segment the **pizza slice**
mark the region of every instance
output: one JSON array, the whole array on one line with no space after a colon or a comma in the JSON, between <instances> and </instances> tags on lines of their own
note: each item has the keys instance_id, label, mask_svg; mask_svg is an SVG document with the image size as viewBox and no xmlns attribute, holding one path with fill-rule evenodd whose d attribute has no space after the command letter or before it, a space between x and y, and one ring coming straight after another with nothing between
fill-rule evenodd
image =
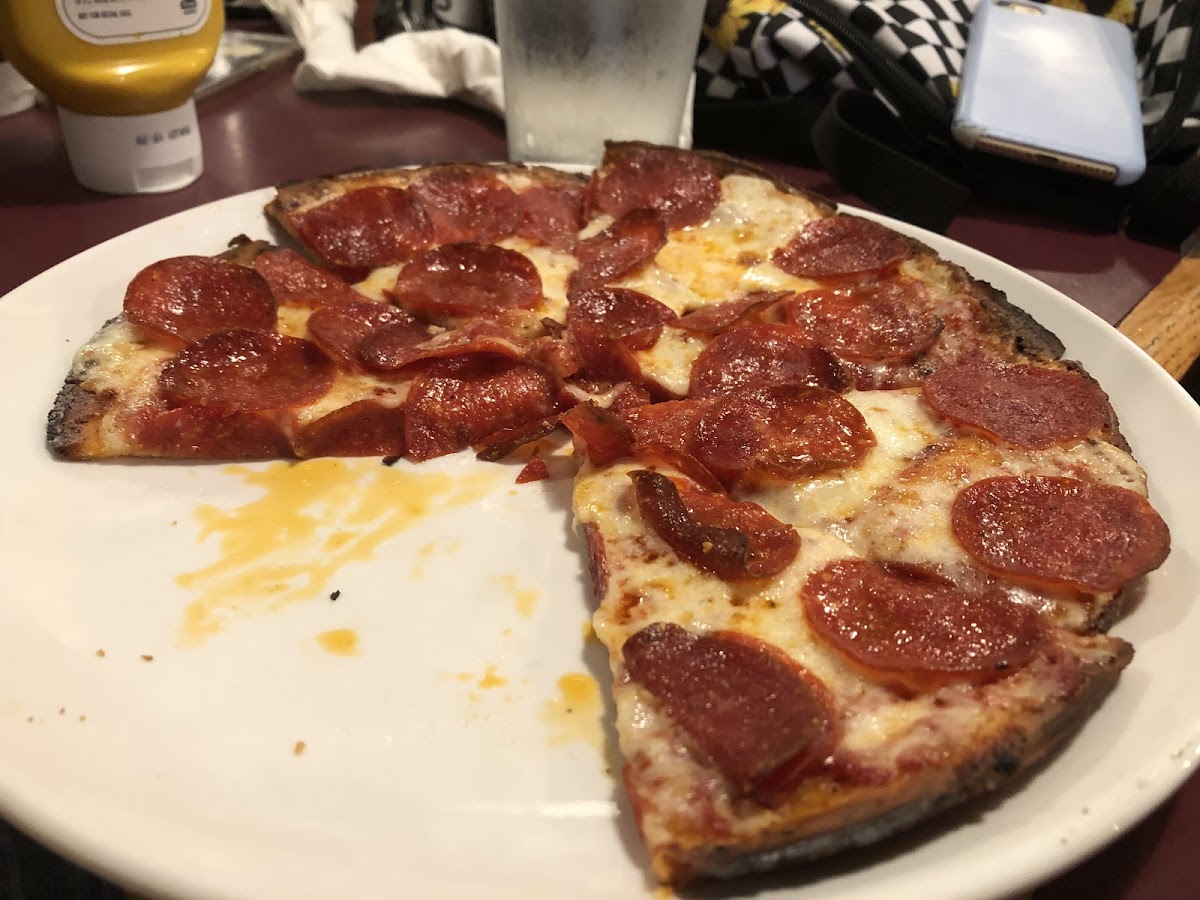
<instances>
[{"instance_id":1,"label":"pizza slice","mask_svg":"<svg viewBox=\"0 0 1200 900\"><path fill-rule=\"evenodd\" d=\"M566 256L551 246L579 228L584 180L554 171L452 166L323 180L281 191L271 214L308 241L305 256L289 248L241 240L219 258L181 257L155 262L132 277L120 312L82 348L50 415L48 431L51 451L67 460L138 457L253 459L343 455L406 455L418 461L462 449L496 432L553 415L568 401L547 324L563 318ZM313 210L297 211L296 196L323 198Z\"/></svg>"},{"instance_id":2,"label":"pizza slice","mask_svg":"<svg viewBox=\"0 0 1200 900\"><path fill-rule=\"evenodd\" d=\"M1128 453L1096 437L1057 440L1050 451L1033 453L985 440L943 419L917 390L834 393L825 389L784 385L742 389L696 411L689 400L605 417L578 407L564 416L588 462L575 481L573 509L586 541L596 605L593 628L610 653L625 785L656 874L671 883L764 869L873 842L976 794L998 788L1058 746L1095 710L1133 654L1127 642L1097 630L1123 586L1161 564L1170 544L1166 526L1146 501L1144 481Z\"/></svg>"}]
</instances>

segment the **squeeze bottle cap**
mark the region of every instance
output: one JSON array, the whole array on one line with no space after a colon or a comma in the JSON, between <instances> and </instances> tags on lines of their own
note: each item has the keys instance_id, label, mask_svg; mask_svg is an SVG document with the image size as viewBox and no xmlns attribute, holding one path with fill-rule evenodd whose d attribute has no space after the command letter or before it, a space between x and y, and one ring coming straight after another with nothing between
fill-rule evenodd
<instances>
[{"instance_id":1,"label":"squeeze bottle cap","mask_svg":"<svg viewBox=\"0 0 1200 900\"><path fill-rule=\"evenodd\" d=\"M68 157L76 178L83 186L100 192L120 194L159 193L180 189L196 180L203 171L202 149L194 102L190 99L179 107L159 113L129 116L107 116L76 113L59 105L58 112Z\"/></svg>"}]
</instances>

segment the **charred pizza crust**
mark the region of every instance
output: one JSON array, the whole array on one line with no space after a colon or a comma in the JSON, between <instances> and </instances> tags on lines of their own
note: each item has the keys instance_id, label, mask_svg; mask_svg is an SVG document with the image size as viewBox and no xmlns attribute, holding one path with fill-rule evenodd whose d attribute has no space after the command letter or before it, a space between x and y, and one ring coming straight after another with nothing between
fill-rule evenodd
<instances>
[{"instance_id":1,"label":"charred pizza crust","mask_svg":"<svg viewBox=\"0 0 1200 900\"><path fill-rule=\"evenodd\" d=\"M581 183L585 180L582 175L542 166L501 163L462 163L456 162L373 169L358 169L314 178L281 183L276 188L276 195L265 207L266 214L276 220L307 210L358 189L383 186L406 188L421 178L432 173L486 169L489 173L511 176L526 176L543 184Z\"/></svg>"},{"instance_id":2,"label":"charred pizza crust","mask_svg":"<svg viewBox=\"0 0 1200 900\"><path fill-rule=\"evenodd\" d=\"M985 708L972 730L955 743L930 743L925 752L939 757L938 765L896 774L874 784L848 784L842 779L827 778L808 785L804 796L775 810L756 809L752 814L714 817L713 810L729 802L727 797L705 798L710 805L689 818L677 809L668 812L674 837L660 846L653 860L657 876L675 884L705 877L726 878L824 858L842 851L875 844L984 793L1004 790L1071 738L1108 695L1133 653L1127 642L1105 636L1083 638L1065 638L1058 658L1039 660L1028 674L1035 684L1033 699L1020 704L1017 713L999 706L990 716ZM652 814L650 797L639 796L639 781L653 772L630 778L633 805L644 822ZM980 706L1010 702L1014 698L999 693L979 699Z\"/></svg>"},{"instance_id":3,"label":"charred pizza crust","mask_svg":"<svg viewBox=\"0 0 1200 900\"><path fill-rule=\"evenodd\" d=\"M554 187L584 184L584 176L547 167L497 163L481 164L455 163L438 163L417 166L376 169L362 169L280 184L276 189L276 196L266 204L264 211L269 220L297 246L315 256L307 241L297 230L296 223L306 212L359 190L383 188L407 189L415 182L432 174L472 173L482 170L517 181L553 188Z\"/></svg>"},{"instance_id":4,"label":"charred pizza crust","mask_svg":"<svg viewBox=\"0 0 1200 900\"><path fill-rule=\"evenodd\" d=\"M116 390L94 390L87 386L89 370L95 366L96 362L81 358L76 358L63 386L56 397L47 420L47 446L56 458L80 460L101 457L103 442L99 430L105 411L118 401ZM102 328L102 332L115 323L113 319Z\"/></svg>"}]
</instances>

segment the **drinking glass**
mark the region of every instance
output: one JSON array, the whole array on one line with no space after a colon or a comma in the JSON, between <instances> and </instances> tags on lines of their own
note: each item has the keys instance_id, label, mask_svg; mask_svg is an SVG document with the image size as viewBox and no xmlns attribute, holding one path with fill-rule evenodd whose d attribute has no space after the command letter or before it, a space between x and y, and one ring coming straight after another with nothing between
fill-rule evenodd
<instances>
[{"instance_id":1,"label":"drinking glass","mask_svg":"<svg viewBox=\"0 0 1200 900\"><path fill-rule=\"evenodd\" d=\"M495 0L495 22L501 53L509 159L520 162L594 164L600 161L605 139L640 140L669 145L679 145L706 0Z\"/></svg>"}]
</instances>

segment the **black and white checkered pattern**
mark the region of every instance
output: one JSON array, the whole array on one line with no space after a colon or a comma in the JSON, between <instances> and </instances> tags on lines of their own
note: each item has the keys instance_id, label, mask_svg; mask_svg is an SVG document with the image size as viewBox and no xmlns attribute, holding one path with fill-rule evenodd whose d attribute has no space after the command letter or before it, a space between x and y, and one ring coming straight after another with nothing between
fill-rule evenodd
<instances>
[{"instance_id":1,"label":"black and white checkered pattern","mask_svg":"<svg viewBox=\"0 0 1200 900\"><path fill-rule=\"evenodd\" d=\"M726 10L727 28L730 17L739 25L735 40L724 48L711 36L704 39L697 62L698 96L710 99L760 99L804 93L832 93L847 87L874 88L872 80L839 42L789 4L730 0ZM954 101L965 52L970 21L978 3L988 0L827 0L950 108ZM1138 59L1145 124L1153 124L1162 116L1178 84L1191 31L1200 15L1200 0L1139 0L1132 27Z\"/></svg>"},{"instance_id":2,"label":"black and white checkered pattern","mask_svg":"<svg viewBox=\"0 0 1200 900\"><path fill-rule=\"evenodd\" d=\"M1159 120L1170 103L1179 81L1192 30L1200 19L1200 0L1140 0L1133 26L1135 52L1138 60L1144 124L1152 124ZM1194 126L1200 123L1194 119L1190 124ZM1200 108L1192 111L1200 115Z\"/></svg>"},{"instance_id":3,"label":"black and white checkered pattern","mask_svg":"<svg viewBox=\"0 0 1200 900\"><path fill-rule=\"evenodd\" d=\"M783 4L741 3L733 0L728 11L736 16L740 25L735 42L725 49L709 38L703 42L697 65L699 95L714 99L757 99L816 91L834 91L849 87L871 88L871 81L844 46L796 8ZM955 84L962 65L971 15L977 0L829 0L833 5L879 44L917 80L948 104L953 102ZM765 6L768 12L754 11Z\"/></svg>"},{"instance_id":4,"label":"black and white checkered pattern","mask_svg":"<svg viewBox=\"0 0 1200 900\"><path fill-rule=\"evenodd\" d=\"M963 63L970 23L977 0L843 0L832 0L833 4L902 66L915 79L947 104L952 106Z\"/></svg>"},{"instance_id":5,"label":"black and white checkered pattern","mask_svg":"<svg viewBox=\"0 0 1200 900\"><path fill-rule=\"evenodd\" d=\"M736 42L726 49L707 38L703 39L697 61L697 95L715 99L753 100L798 94L808 90L835 90L863 85L848 72L854 67L853 57L833 39L816 28L800 13L789 5L769 12L748 12L740 19Z\"/></svg>"}]
</instances>

